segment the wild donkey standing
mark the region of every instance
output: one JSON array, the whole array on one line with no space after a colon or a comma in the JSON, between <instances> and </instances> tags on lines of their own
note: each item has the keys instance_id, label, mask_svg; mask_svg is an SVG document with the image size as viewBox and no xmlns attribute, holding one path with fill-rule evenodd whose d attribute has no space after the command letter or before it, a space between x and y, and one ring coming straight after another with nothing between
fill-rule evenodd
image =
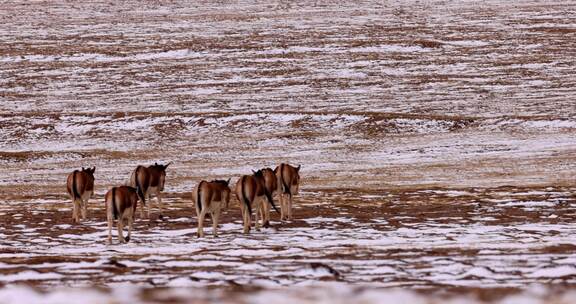
<instances>
[{"instance_id":1,"label":"wild donkey standing","mask_svg":"<svg viewBox=\"0 0 576 304\"><path fill-rule=\"evenodd\" d=\"M144 206L147 209L146 218L150 218L150 206L146 204L146 199L150 198L151 194L153 194L157 197L158 205L160 212L160 217L162 217L162 200L161 196L164 189L166 173L166 169L171 163L165 165L154 163L156 164L146 167L139 165L133 172L130 178L129 185L130 186L138 189L138 196L142 202L141 209L141 217L144 218Z\"/></svg>"},{"instance_id":2,"label":"wild donkey standing","mask_svg":"<svg viewBox=\"0 0 576 304\"><path fill-rule=\"evenodd\" d=\"M238 200L239 201L243 219L243 230L245 234L249 233L251 226L252 209L256 209L255 218L255 226L256 230L259 230L260 226L258 219L258 214L262 204L266 204L265 200L267 199L274 209L278 210L274 204L271 193L266 190L264 177L262 170L258 170L252 175L245 175L240 178L236 184L235 189L235 193Z\"/></svg>"},{"instance_id":3,"label":"wild donkey standing","mask_svg":"<svg viewBox=\"0 0 576 304\"><path fill-rule=\"evenodd\" d=\"M278 183L277 178L273 170L268 168L261 169L264 180L264 184L266 191L270 194L273 200L274 193L278 191ZM271 205L265 203L260 205L259 211L264 223L263 226L265 228L270 227L270 215ZM279 211L275 208L276 212Z\"/></svg>"},{"instance_id":4,"label":"wild donkey standing","mask_svg":"<svg viewBox=\"0 0 576 304\"><path fill-rule=\"evenodd\" d=\"M83 166L81 171L75 170L67 176L67 191L72 198L73 206L73 210L72 217L74 222L76 223L80 222L80 217L79 213L81 213L83 221L87 216L87 205L88 201L94 193L94 177L95 167L85 169Z\"/></svg>"},{"instance_id":5,"label":"wild donkey standing","mask_svg":"<svg viewBox=\"0 0 576 304\"><path fill-rule=\"evenodd\" d=\"M112 231L113 221L117 219L118 238L121 243L126 243L130 241L131 233L133 226L135 210L136 210L138 198L137 189L129 186L112 187L105 195L105 200L108 228L108 243L112 244ZM127 237L124 238L123 233L124 221L127 221L129 229Z\"/></svg>"},{"instance_id":6,"label":"wild donkey standing","mask_svg":"<svg viewBox=\"0 0 576 304\"><path fill-rule=\"evenodd\" d=\"M203 225L206 214L210 213L213 227L213 236L217 238L217 228L222 209L228 208L231 190L229 186L230 179L228 180L214 180L210 182L202 181L196 186L192 193L192 198L195 203L197 216L198 216L198 230L197 234L199 238L204 236Z\"/></svg>"},{"instance_id":7,"label":"wild donkey standing","mask_svg":"<svg viewBox=\"0 0 576 304\"><path fill-rule=\"evenodd\" d=\"M293 217L292 208L293 210L293 195L297 195L299 190L299 185L300 177L299 173L301 166L295 167L285 163L281 163L274 171L276 175L279 189L280 191L281 219L291 220Z\"/></svg>"}]
</instances>

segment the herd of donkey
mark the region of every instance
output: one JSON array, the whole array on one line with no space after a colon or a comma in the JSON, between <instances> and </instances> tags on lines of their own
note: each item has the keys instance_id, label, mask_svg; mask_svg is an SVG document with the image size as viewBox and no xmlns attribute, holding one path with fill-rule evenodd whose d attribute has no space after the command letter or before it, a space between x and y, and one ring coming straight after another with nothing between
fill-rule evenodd
<instances>
[{"instance_id":1,"label":"herd of donkey","mask_svg":"<svg viewBox=\"0 0 576 304\"><path fill-rule=\"evenodd\" d=\"M251 227L251 220L254 209L255 223L255 229L259 230L259 215L264 227L269 227L271 206L280 214L280 220L292 220L292 211L293 195L298 194L300 175L300 166L296 167L282 163L274 169L266 168L254 171L252 175L243 175L237 182L235 186L235 194L239 202L243 220L243 233L248 234ZM127 185L112 187L104 196L108 226L108 243L112 244L112 227L114 220L117 220L118 238L121 243L129 242L135 216L138 200L142 201L141 208L141 217L145 218L144 210L146 206L146 217L150 219L150 202L146 205L146 199L150 199L151 195L156 196L161 215L162 211L161 195L164 189L166 170L170 163L164 165L156 163L147 167L139 165L132 173ZM203 223L207 213L211 216L213 227L213 236L217 236L219 218L223 209L228 207L231 195L230 179L224 180L202 181L196 185L192 192L192 197L198 218L198 237L204 237ZM67 190L72 199L73 205L72 215L74 222L80 222L80 213L85 220L87 213L87 203L94 192L94 173L96 168L82 168L82 170L76 170L69 174L67 180ZM274 193L278 193L280 202L280 212L273 201ZM123 233L124 222L128 222L128 235L124 238Z\"/></svg>"}]
</instances>

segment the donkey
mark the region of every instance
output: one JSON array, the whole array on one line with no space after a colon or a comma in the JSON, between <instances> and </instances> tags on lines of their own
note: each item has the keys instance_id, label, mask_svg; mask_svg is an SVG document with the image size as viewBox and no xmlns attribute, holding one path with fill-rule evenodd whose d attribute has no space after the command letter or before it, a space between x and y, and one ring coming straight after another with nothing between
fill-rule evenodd
<instances>
[{"instance_id":1,"label":"donkey","mask_svg":"<svg viewBox=\"0 0 576 304\"><path fill-rule=\"evenodd\" d=\"M274 172L277 178L278 188L280 191L281 219L291 220L293 218L292 211L293 199L293 195L297 195L299 190L299 185L300 177L299 173L301 166L295 167L285 163L281 163L278 167L275 168Z\"/></svg>"},{"instance_id":2,"label":"donkey","mask_svg":"<svg viewBox=\"0 0 576 304\"><path fill-rule=\"evenodd\" d=\"M222 209L226 208L227 210L230 200L230 196L231 190L229 186L230 179L226 180L215 180L208 182L203 180L196 186L192 193L192 198L195 205L198 218L198 231L197 233L198 237L204 237L203 225L206 214L210 213L213 227L213 236L217 238L217 228Z\"/></svg>"},{"instance_id":3,"label":"donkey","mask_svg":"<svg viewBox=\"0 0 576 304\"><path fill-rule=\"evenodd\" d=\"M134 217L138 199L137 189L127 186L120 186L118 187L113 187L106 193L105 198L106 211L108 224L108 243L112 244L112 229L113 221L117 219L118 238L121 243L126 243L130 241L131 232L133 227ZM124 238L123 233L124 221L128 221L128 234L126 238Z\"/></svg>"},{"instance_id":4,"label":"donkey","mask_svg":"<svg viewBox=\"0 0 576 304\"><path fill-rule=\"evenodd\" d=\"M266 189L270 194L273 199L275 193L278 189L278 183L277 178L274 172L270 167L261 169L264 180L264 185ZM266 228L270 227L270 205L266 204L261 204L259 211L264 222L263 227ZM257 172L252 172L255 173Z\"/></svg>"},{"instance_id":5,"label":"donkey","mask_svg":"<svg viewBox=\"0 0 576 304\"><path fill-rule=\"evenodd\" d=\"M146 204L146 198L150 199L150 195L153 194L156 196L158 202L158 206L160 210L160 219L162 216L162 192L164 189L166 172L166 168L171 164L163 165L155 163L156 164L146 167L140 165L133 171L128 185L137 189L138 189L138 198L142 201L141 210L141 217L144 218L144 206L147 209L146 218L150 218L150 206Z\"/></svg>"},{"instance_id":6,"label":"donkey","mask_svg":"<svg viewBox=\"0 0 576 304\"><path fill-rule=\"evenodd\" d=\"M267 191L262 170L258 170L252 175L245 175L240 178L236 184L235 189L236 196L240 203L240 206L243 218L243 222L244 234L248 234L250 230L252 211L255 207L256 211L255 216L255 226L256 230L260 230L260 226L258 218L258 210L260 210L262 204L266 204L264 200L268 199L268 201L276 211L277 209L273 201L271 193Z\"/></svg>"},{"instance_id":7,"label":"donkey","mask_svg":"<svg viewBox=\"0 0 576 304\"><path fill-rule=\"evenodd\" d=\"M73 209L72 218L75 223L79 223L80 219L79 210L81 213L83 221L87 216L87 205L88 201L94 193L94 177L95 167L85 169L83 166L81 171L75 170L67 176L67 193L72 197Z\"/></svg>"}]
</instances>

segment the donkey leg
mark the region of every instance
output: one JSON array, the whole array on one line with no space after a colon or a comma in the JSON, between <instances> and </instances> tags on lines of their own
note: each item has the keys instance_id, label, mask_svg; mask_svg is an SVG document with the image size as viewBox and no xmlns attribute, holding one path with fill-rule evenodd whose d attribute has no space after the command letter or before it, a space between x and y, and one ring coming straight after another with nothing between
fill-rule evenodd
<instances>
[{"instance_id":1,"label":"donkey leg","mask_svg":"<svg viewBox=\"0 0 576 304\"><path fill-rule=\"evenodd\" d=\"M286 209L286 220L291 220L291 195L287 193L285 201Z\"/></svg>"},{"instance_id":2,"label":"donkey leg","mask_svg":"<svg viewBox=\"0 0 576 304\"><path fill-rule=\"evenodd\" d=\"M132 212L130 212L128 216L128 234L126 238L126 242L129 242L131 238L131 234L133 227L133 217L134 219Z\"/></svg>"},{"instance_id":3,"label":"donkey leg","mask_svg":"<svg viewBox=\"0 0 576 304\"><path fill-rule=\"evenodd\" d=\"M266 218L265 217L264 205L261 205L257 210L257 212L262 219Z\"/></svg>"},{"instance_id":4,"label":"donkey leg","mask_svg":"<svg viewBox=\"0 0 576 304\"><path fill-rule=\"evenodd\" d=\"M281 210L280 220L282 221L285 219L286 215L285 197L286 196L282 193L279 194L280 206L280 212Z\"/></svg>"},{"instance_id":5,"label":"donkey leg","mask_svg":"<svg viewBox=\"0 0 576 304\"><path fill-rule=\"evenodd\" d=\"M260 230L260 225L259 220L258 211L261 207L262 203L261 205L262 200L256 199L255 198L256 205L255 220L255 230L258 231Z\"/></svg>"},{"instance_id":6,"label":"donkey leg","mask_svg":"<svg viewBox=\"0 0 576 304\"><path fill-rule=\"evenodd\" d=\"M111 207L107 202L107 213L108 231L108 244L111 245L112 243L112 231L113 219Z\"/></svg>"},{"instance_id":7,"label":"donkey leg","mask_svg":"<svg viewBox=\"0 0 576 304\"><path fill-rule=\"evenodd\" d=\"M126 241L124 238L123 233L124 219L122 215L121 215L118 220L117 223L118 237L120 241L120 243L126 243Z\"/></svg>"},{"instance_id":8,"label":"donkey leg","mask_svg":"<svg viewBox=\"0 0 576 304\"><path fill-rule=\"evenodd\" d=\"M265 201L262 205L262 209L264 213L263 216L263 227L266 228L270 227L270 216L271 208L269 204L269 202Z\"/></svg>"},{"instance_id":9,"label":"donkey leg","mask_svg":"<svg viewBox=\"0 0 576 304\"><path fill-rule=\"evenodd\" d=\"M148 202L148 204L146 206L146 210L147 214L146 215L149 220L150 218L151 201L150 197L151 197L149 192L147 193L146 194Z\"/></svg>"},{"instance_id":10,"label":"donkey leg","mask_svg":"<svg viewBox=\"0 0 576 304\"><path fill-rule=\"evenodd\" d=\"M75 215L76 219L75 221L76 223L80 223L81 221L82 201L81 199L76 199L74 207L75 207Z\"/></svg>"},{"instance_id":11,"label":"donkey leg","mask_svg":"<svg viewBox=\"0 0 576 304\"><path fill-rule=\"evenodd\" d=\"M144 210L145 206L144 205L146 204L142 203L140 205L140 218L142 219L146 218L144 216Z\"/></svg>"},{"instance_id":12,"label":"donkey leg","mask_svg":"<svg viewBox=\"0 0 576 304\"><path fill-rule=\"evenodd\" d=\"M203 224L205 219L206 213L206 209L203 209L198 217L198 224L197 235L199 238L204 237Z\"/></svg>"},{"instance_id":13,"label":"donkey leg","mask_svg":"<svg viewBox=\"0 0 576 304\"><path fill-rule=\"evenodd\" d=\"M293 197L290 193L288 196L288 219L291 220L293 219Z\"/></svg>"},{"instance_id":14,"label":"donkey leg","mask_svg":"<svg viewBox=\"0 0 576 304\"><path fill-rule=\"evenodd\" d=\"M81 204L80 204L82 220L86 220L87 214L87 200L82 199L80 200Z\"/></svg>"},{"instance_id":15,"label":"donkey leg","mask_svg":"<svg viewBox=\"0 0 576 304\"><path fill-rule=\"evenodd\" d=\"M72 215L73 222L76 223L78 222L77 217L77 204L76 200L73 199L72 202L73 206Z\"/></svg>"},{"instance_id":16,"label":"donkey leg","mask_svg":"<svg viewBox=\"0 0 576 304\"><path fill-rule=\"evenodd\" d=\"M220 213L221 211L219 210L215 210L217 211L213 211L211 215L212 220L213 236L214 237L216 238L218 236L218 232L217 231L219 219Z\"/></svg>"},{"instance_id":17,"label":"donkey leg","mask_svg":"<svg viewBox=\"0 0 576 304\"><path fill-rule=\"evenodd\" d=\"M156 195L157 195L158 206L159 210L159 217L162 218L163 216L162 199L162 191L161 193L159 189Z\"/></svg>"},{"instance_id":18,"label":"donkey leg","mask_svg":"<svg viewBox=\"0 0 576 304\"><path fill-rule=\"evenodd\" d=\"M250 216L247 208L245 208L242 210L243 220L243 232L244 234L248 234L250 229L250 220L251 214Z\"/></svg>"}]
</instances>

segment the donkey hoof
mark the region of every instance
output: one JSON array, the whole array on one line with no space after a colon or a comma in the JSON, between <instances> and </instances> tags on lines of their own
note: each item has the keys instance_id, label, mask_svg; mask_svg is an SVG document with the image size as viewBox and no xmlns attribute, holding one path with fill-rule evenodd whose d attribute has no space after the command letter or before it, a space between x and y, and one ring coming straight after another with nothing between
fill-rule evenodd
<instances>
[{"instance_id":1,"label":"donkey hoof","mask_svg":"<svg viewBox=\"0 0 576 304\"><path fill-rule=\"evenodd\" d=\"M266 221L263 226L265 228L269 228L270 226L270 222L268 221Z\"/></svg>"},{"instance_id":2,"label":"donkey hoof","mask_svg":"<svg viewBox=\"0 0 576 304\"><path fill-rule=\"evenodd\" d=\"M128 243L130 241L130 237L128 235L125 239L125 243Z\"/></svg>"}]
</instances>

